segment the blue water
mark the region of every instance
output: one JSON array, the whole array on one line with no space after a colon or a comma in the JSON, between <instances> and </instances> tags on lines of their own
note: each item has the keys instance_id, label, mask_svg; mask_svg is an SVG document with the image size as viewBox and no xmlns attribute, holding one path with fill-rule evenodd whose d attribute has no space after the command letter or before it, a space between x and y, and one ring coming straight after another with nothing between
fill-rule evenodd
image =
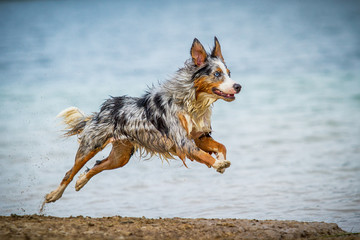
<instances>
[{"instance_id":1,"label":"blue water","mask_svg":"<svg viewBox=\"0 0 360 240\"><path fill-rule=\"evenodd\" d=\"M243 90L233 103L215 102L213 114L213 137L226 145L231 166L223 175L198 163L187 161L189 169L183 167L181 161L162 162L155 158L145 161L136 156L122 169L104 172L95 177L79 192L75 192L73 182L58 202L46 206L45 214L57 216L81 215L94 217L111 216L181 217L281 219L334 222L346 231L360 232L360 5L358 1L265 1L184 1L180 3L164 1L0 1L0 215L38 213L44 195L57 187L66 171L72 167L77 145L77 138L65 139L61 137L62 127L54 116L66 107L76 106L88 113L98 111L100 104L109 96L130 95L139 97L150 84L168 79L189 56L189 50L194 37L199 38L208 50L212 45L214 34L219 38L227 65L231 70L233 79L242 84ZM91 168L95 161L106 156L110 149L106 149L86 165Z\"/></svg>"}]
</instances>

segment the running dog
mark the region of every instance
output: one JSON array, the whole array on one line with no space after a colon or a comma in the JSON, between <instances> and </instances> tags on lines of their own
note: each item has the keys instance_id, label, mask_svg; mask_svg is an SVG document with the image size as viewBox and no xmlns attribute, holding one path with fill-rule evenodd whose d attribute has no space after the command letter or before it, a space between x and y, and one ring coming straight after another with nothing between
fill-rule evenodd
<instances>
[{"instance_id":1,"label":"running dog","mask_svg":"<svg viewBox=\"0 0 360 240\"><path fill-rule=\"evenodd\" d=\"M62 111L58 116L63 118L64 122L68 127L65 136L78 135L80 145L76 154L74 166L66 173L58 188L45 196L44 204L54 202L60 198L68 185L83 166L108 144L112 143L112 149L108 157L96 163L93 167L80 176L76 183L75 190L79 191L93 176L105 170L120 168L127 164L134 152L138 150L142 153L159 156L164 159L180 158L186 167L185 159L195 160L222 173L230 166L230 161L226 160L226 147L211 138L211 111L213 103L219 99L230 102L236 99L234 95L240 92L241 86L230 78L230 72L226 65L221 52L221 48L217 38L214 38L215 45L210 54L206 52L202 44L195 38L190 50L191 58L185 62L185 66L177 71L171 79L151 88L141 98L125 96L112 97L104 102L99 112L91 115L86 115L77 108L71 107Z\"/></svg>"}]
</instances>

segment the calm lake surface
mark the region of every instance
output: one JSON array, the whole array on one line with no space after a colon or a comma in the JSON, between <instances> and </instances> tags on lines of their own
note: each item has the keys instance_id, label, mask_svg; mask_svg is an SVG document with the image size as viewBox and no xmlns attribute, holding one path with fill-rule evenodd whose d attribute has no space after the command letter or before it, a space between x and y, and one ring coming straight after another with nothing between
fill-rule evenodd
<instances>
[{"instance_id":1,"label":"calm lake surface","mask_svg":"<svg viewBox=\"0 0 360 240\"><path fill-rule=\"evenodd\" d=\"M72 167L78 144L76 138L65 139L61 137L62 128L55 116L66 107L76 106L88 113L98 111L101 104L107 97L124 95L139 96L152 84L166 80L189 58L189 50L194 37L198 38L208 50L212 47L215 34L219 38L226 62L232 73L232 78L244 87L233 103L216 102L213 111L213 137L226 145L231 166L223 175L198 163L187 161L188 169L178 160L163 163L155 157L145 161L135 155L124 168L105 172L95 177L79 192L74 191L74 180L59 201L47 205L44 214L56 216L82 215L96 217L119 215L123 216L211 218L283 219L290 220L335 222L346 231L360 232L360 5L358 1L265 1L184 1L180 3L161 1L0 1L0 215L38 213L45 194L56 188L67 170ZM106 157L109 151L108 147L85 166L92 167L95 161Z\"/></svg>"}]
</instances>

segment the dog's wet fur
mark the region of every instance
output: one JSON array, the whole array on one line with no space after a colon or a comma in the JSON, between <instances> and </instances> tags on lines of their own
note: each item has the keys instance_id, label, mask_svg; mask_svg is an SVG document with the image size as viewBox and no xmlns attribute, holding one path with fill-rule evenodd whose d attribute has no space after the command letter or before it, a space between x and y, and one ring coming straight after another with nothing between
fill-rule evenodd
<instances>
[{"instance_id":1,"label":"dog's wet fur","mask_svg":"<svg viewBox=\"0 0 360 240\"><path fill-rule=\"evenodd\" d=\"M65 175L60 185L57 189L46 195L44 203L54 202L60 198L68 185L81 168L94 156L108 144L112 143L112 149L108 157L96 163L92 168L80 175L75 187L78 192L92 177L102 171L122 167L127 164L133 154L137 149L142 154L158 155L162 159L180 158L186 167L185 159L195 160L222 173L230 166L230 161L226 160L226 149L224 145L215 141L211 136L211 111L213 103L219 99L230 102L235 99L235 94L240 92L241 86L230 78L230 72L225 63L219 42L215 36L215 45L210 54L206 52L202 44L195 38L190 50L191 58L185 62L184 67L180 68L170 80L151 88L142 97L131 97L127 96L111 97L102 104L100 111L91 115L86 115L75 107L68 108L61 112L58 116L63 118L64 122L68 126L66 136L78 135L80 145L75 158L75 164Z\"/></svg>"}]
</instances>

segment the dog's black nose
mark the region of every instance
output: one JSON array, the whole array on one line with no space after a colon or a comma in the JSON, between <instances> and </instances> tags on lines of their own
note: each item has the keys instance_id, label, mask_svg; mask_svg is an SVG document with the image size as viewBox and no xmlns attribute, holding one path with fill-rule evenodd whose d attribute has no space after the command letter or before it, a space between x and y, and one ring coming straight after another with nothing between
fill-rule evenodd
<instances>
[{"instance_id":1,"label":"dog's black nose","mask_svg":"<svg viewBox=\"0 0 360 240\"><path fill-rule=\"evenodd\" d=\"M242 88L240 84L234 84L233 87L237 94L238 93L239 93L241 89Z\"/></svg>"}]
</instances>

